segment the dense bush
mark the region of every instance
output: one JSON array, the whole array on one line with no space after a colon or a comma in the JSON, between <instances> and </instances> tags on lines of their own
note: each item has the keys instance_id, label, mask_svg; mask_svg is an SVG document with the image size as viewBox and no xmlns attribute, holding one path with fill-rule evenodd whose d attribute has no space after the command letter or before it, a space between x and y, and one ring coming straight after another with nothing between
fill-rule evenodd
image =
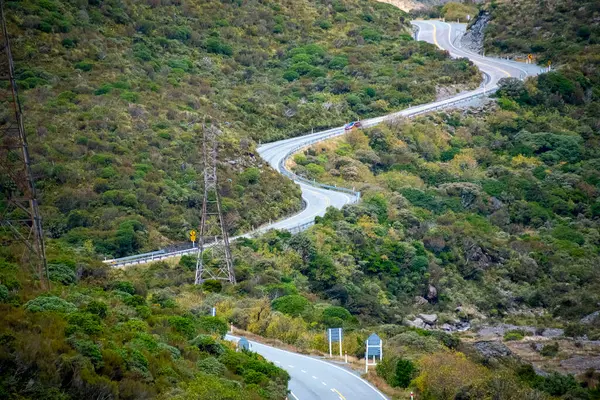
<instances>
[{"instance_id":1,"label":"dense bush","mask_svg":"<svg viewBox=\"0 0 600 400\"><path fill-rule=\"evenodd\" d=\"M310 303L305 297L298 295L286 295L273 300L272 305L273 309L292 316L296 316L300 315L309 307Z\"/></svg>"},{"instance_id":2,"label":"dense bush","mask_svg":"<svg viewBox=\"0 0 600 400\"><path fill-rule=\"evenodd\" d=\"M71 313L77 310L77 308L74 304L67 301L61 298L54 296L41 296L29 301L25 305L25 309L32 312L39 312L52 311L62 313Z\"/></svg>"}]
</instances>

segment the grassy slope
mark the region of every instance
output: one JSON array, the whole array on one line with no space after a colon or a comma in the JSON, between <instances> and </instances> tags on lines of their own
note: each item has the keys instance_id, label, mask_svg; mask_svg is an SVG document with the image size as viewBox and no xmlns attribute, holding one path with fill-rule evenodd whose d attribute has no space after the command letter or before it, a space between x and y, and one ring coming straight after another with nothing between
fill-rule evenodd
<instances>
[{"instance_id":1,"label":"grassy slope","mask_svg":"<svg viewBox=\"0 0 600 400\"><path fill-rule=\"evenodd\" d=\"M299 192L288 180L263 167L254 150L255 142L285 137L361 117L375 115L434 98L436 84L476 83L479 77L462 63L449 60L430 45L410 41L403 13L391 6L358 2L237 2L121 1L95 2L22 0L7 2L17 69L47 232L54 238L64 237L72 246L90 248L101 255L118 256L185 239L186 232L198 223L198 205L201 198L200 133L198 122L209 116L223 129L220 177L231 230L240 232L300 208ZM266 188L279 187L279 191L267 194Z\"/></svg>"}]
</instances>

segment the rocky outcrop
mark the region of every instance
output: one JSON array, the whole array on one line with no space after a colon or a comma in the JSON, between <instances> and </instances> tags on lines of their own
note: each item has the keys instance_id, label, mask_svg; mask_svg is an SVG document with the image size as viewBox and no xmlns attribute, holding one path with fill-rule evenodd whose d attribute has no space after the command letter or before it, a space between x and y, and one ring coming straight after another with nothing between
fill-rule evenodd
<instances>
[{"instance_id":1,"label":"rocky outcrop","mask_svg":"<svg viewBox=\"0 0 600 400\"><path fill-rule=\"evenodd\" d=\"M600 320L600 311L597 311L584 317L579 321L581 322L579 323L588 325L593 323L598 320Z\"/></svg>"},{"instance_id":2,"label":"rocky outcrop","mask_svg":"<svg viewBox=\"0 0 600 400\"><path fill-rule=\"evenodd\" d=\"M461 39L462 46L476 53L483 53L484 33L487 26L491 19L491 17L489 13L483 10L477 17L473 24L469 28L465 34Z\"/></svg>"},{"instance_id":3,"label":"rocky outcrop","mask_svg":"<svg viewBox=\"0 0 600 400\"><path fill-rule=\"evenodd\" d=\"M438 318L437 314L419 314L418 317L423 320L423 321L429 325L435 325L436 322Z\"/></svg>"},{"instance_id":4,"label":"rocky outcrop","mask_svg":"<svg viewBox=\"0 0 600 400\"><path fill-rule=\"evenodd\" d=\"M507 357L513 355L510 349L502 343L497 341L481 341L473 344L474 348L484 357L487 359L497 359Z\"/></svg>"}]
</instances>

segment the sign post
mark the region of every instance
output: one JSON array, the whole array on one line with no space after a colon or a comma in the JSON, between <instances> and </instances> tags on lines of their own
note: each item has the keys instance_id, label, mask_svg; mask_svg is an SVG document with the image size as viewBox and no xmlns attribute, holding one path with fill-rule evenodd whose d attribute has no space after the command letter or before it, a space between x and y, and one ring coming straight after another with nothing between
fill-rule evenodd
<instances>
[{"instance_id":1,"label":"sign post","mask_svg":"<svg viewBox=\"0 0 600 400\"><path fill-rule=\"evenodd\" d=\"M531 64L533 59L533 55L532 54L528 54L527 58L528 62L526 63Z\"/></svg>"},{"instance_id":2,"label":"sign post","mask_svg":"<svg viewBox=\"0 0 600 400\"><path fill-rule=\"evenodd\" d=\"M338 342L339 344L339 353L341 358L342 356L342 328L328 328L329 353L330 357L332 357L332 343L334 342Z\"/></svg>"},{"instance_id":3,"label":"sign post","mask_svg":"<svg viewBox=\"0 0 600 400\"><path fill-rule=\"evenodd\" d=\"M377 356L381 362L382 358L382 340L377 334L373 333L369 337L366 342L366 346L365 361L366 363L365 368L365 372L368 372L368 367L377 365L376 358ZM369 358L372 358L372 363L369 363Z\"/></svg>"},{"instance_id":4,"label":"sign post","mask_svg":"<svg viewBox=\"0 0 600 400\"><path fill-rule=\"evenodd\" d=\"M191 230L189 233L189 236L192 243L192 248L196 247L195 246L196 236L196 232L195 230Z\"/></svg>"}]
</instances>

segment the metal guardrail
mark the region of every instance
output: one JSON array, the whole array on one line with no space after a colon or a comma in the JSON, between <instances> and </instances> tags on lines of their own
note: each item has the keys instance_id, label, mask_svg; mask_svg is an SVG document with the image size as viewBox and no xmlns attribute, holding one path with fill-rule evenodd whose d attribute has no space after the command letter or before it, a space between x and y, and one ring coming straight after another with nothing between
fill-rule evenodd
<instances>
[{"instance_id":1,"label":"metal guardrail","mask_svg":"<svg viewBox=\"0 0 600 400\"><path fill-rule=\"evenodd\" d=\"M280 162L279 167L280 172L291 179L312 186L345 193L350 194L354 196L351 204L359 202L362 193L347 188L328 185L304 178L286 169L285 164L287 160L292 155L302 149L319 142L343 135L347 132L341 127L340 130L325 136L321 136L308 142L306 142L289 150ZM363 126L370 127L399 118L410 118L444 109L450 108L458 104L468 102L480 97L486 97L487 95L496 91L498 87L494 87L489 89L486 93L477 93L452 102L448 102L422 110L412 112L408 109L397 112L381 118L375 118L375 121L369 120L363 121ZM190 248L176 251L167 252L163 249L154 252L103 261L105 263L114 267L121 267L163 260L169 258L185 255L197 252L197 248ZM314 225L314 221L310 221L290 228L285 229L293 234L303 231ZM232 238L230 240L235 240L242 237L250 237L265 232L270 223L264 227L260 227L249 233Z\"/></svg>"}]
</instances>

